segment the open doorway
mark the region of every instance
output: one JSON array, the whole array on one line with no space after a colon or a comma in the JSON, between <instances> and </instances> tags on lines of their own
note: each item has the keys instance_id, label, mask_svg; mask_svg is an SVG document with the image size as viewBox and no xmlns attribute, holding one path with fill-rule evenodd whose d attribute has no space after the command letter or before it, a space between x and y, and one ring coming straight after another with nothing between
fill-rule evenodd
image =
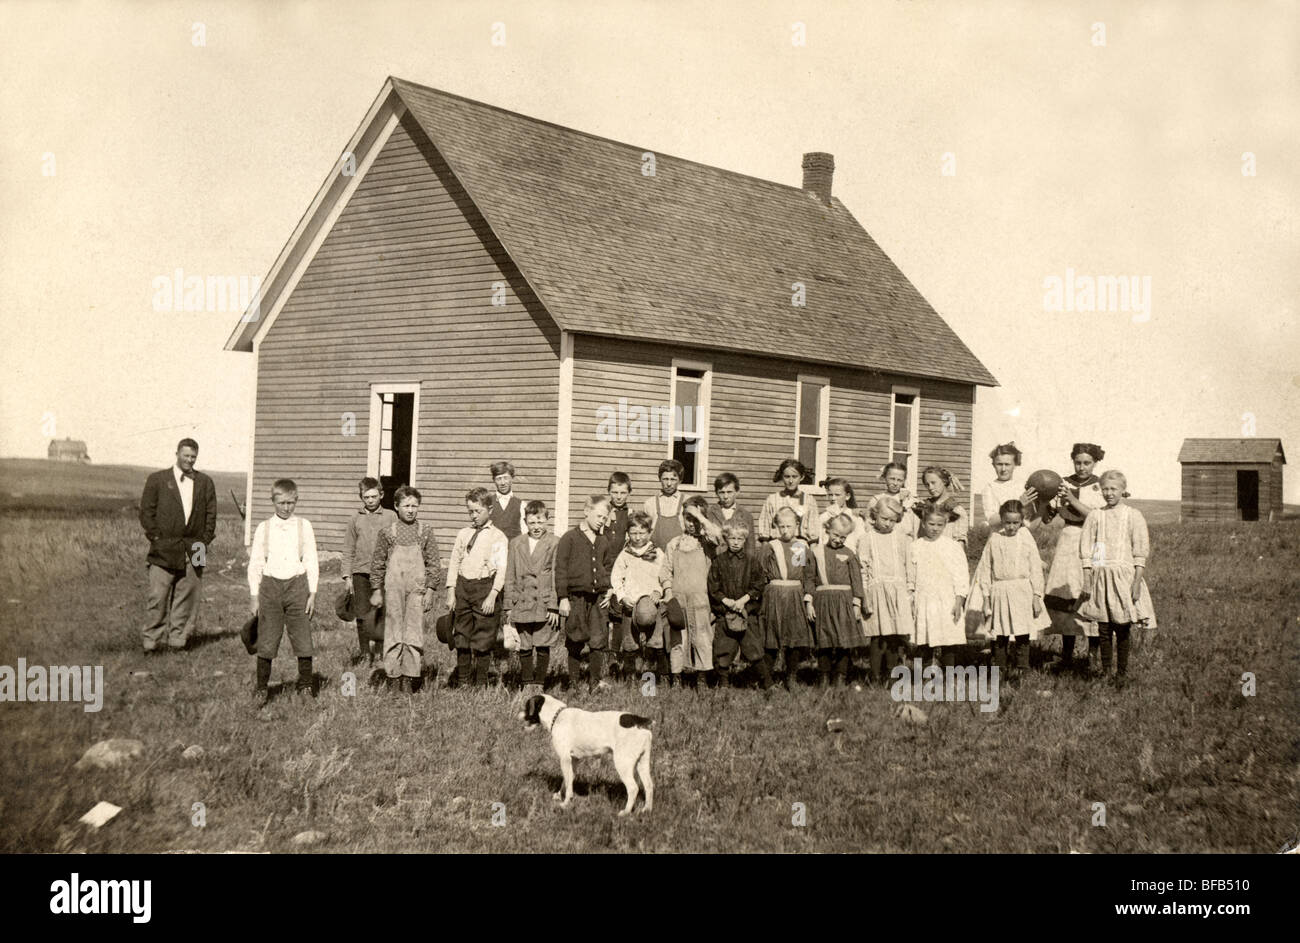
<instances>
[{"instance_id":1,"label":"open doorway","mask_svg":"<svg viewBox=\"0 0 1300 943\"><path fill-rule=\"evenodd\" d=\"M1237 470L1237 504L1241 521L1259 521L1259 504L1258 500L1259 480L1259 473L1255 470Z\"/></svg>"},{"instance_id":2,"label":"open doorway","mask_svg":"<svg viewBox=\"0 0 1300 943\"><path fill-rule=\"evenodd\" d=\"M369 473L380 480L384 491L383 506L392 509L393 496L398 486L414 484L418 417L419 384L375 384L371 386L370 435L368 465Z\"/></svg>"}]
</instances>

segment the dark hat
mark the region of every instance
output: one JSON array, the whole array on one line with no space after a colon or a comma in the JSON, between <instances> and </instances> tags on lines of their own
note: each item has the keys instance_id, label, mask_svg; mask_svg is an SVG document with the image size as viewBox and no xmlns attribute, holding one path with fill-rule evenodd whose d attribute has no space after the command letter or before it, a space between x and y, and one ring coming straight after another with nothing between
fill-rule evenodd
<instances>
[{"instance_id":1,"label":"dark hat","mask_svg":"<svg viewBox=\"0 0 1300 943\"><path fill-rule=\"evenodd\" d=\"M352 605L353 595L351 591L345 591L336 598L335 605L335 610L337 618L342 621L350 621L355 618L352 613Z\"/></svg>"},{"instance_id":2,"label":"dark hat","mask_svg":"<svg viewBox=\"0 0 1300 943\"><path fill-rule=\"evenodd\" d=\"M435 625L435 631L437 639L448 646L449 648L454 647L453 636L453 632L454 614L449 610L437 619Z\"/></svg>"},{"instance_id":3,"label":"dark hat","mask_svg":"<svg viewBox=\"0 0 1300 943\"><path fill-rule=\"evenodd\" d=\"M632 622L637 628L646 629L652 628L657 620L658 608L653 599L647 595L639 598L632 611Z\"/></svg>"},{"instance_id":4,"label":"dark hat","mask_svg":"<svg viewBox=\"0 0 1300 943\"><path fill-rule=\"evenodd\" d=\"M668 622L671 629L678 631L685 631L687 627L687 622L685 613L681 604L675 596L666 603L666 613Z\"/></svg>"},{"instance_id":5,"label":"dark hat","mask_svg":"<svg viewBox=\"0 0 1300 943\"><path fill-rule=\"evenodd\" d=\"M258 615L254 614L244 623L239 634L248 654L253 655L257 653L257 644L259 619Z\"/></svg>"}]
</instances>

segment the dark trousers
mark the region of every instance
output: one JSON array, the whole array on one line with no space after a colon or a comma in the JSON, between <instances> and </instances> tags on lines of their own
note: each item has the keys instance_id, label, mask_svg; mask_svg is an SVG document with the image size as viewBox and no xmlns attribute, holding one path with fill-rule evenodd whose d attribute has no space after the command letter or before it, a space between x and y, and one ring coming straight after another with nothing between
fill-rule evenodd
<instances>
[{"instance_id":1,"label":"dark trousers","mask_svg":"<svg viewBox=\"0 0 1300 943\"><path fill-rule=\"evenodd\" d=\"M993 641L993 664L1001 670L1006 669L1009 643L1010 639L1006 636L998 636ZM1024 670L1029 669L1029 658L1030 650L1028 634L1015 636L1017 668Z\"/></svg>"},{"instance_id":2,"label":"dark trousers","mask_svg":"<svg viewBox=\"0 0 1300 943\"><path fill-rule=\"evenodd\" d=\"M883 682L887 679L894 668L905 663L907 644L906 637L901 635L888 635L886 636L869 636L868 641L868 669L871 680L878 683Z\"/></svg>"},{"instance_id":3,"label":"dark trousers","mask_svg":"<svg viewBox=\"0 0 1300 943\"><path fill-rule=\"evenodd\" d=\"M373 590L367 573L353 573L351 582L352 586L352 598L349 614L355 619L357 626L357 636L361 653L373 655L382 652L383 626L377 622L381 609L370 604L370 597Z\"/></svg>"},{"instance_id":4,"label":"dark trousers","mask_svg":"<svg viewBox=\"0 0 1300 943\"><path fill-rule=\"evenodd\" d=\"M724 615L716 618L713 649L715 666L722 670L729 668L738 653L750 664L756 664L762 660L764 652L761 633L756 616L751 616L746 619L746 629L741 632L731 631L727 619Z\"/></svg>"},{"instance_id":5,"label":"dark trousers","mask_svg":"<svg viewBox=\"0 0 1300 943\"><path fill-rule=\"evenodd\" d=\"M283 635L287 632L293 652L298 658L311 658L314 653L310 621L306 613L308 590L306 574L300 574L285 581L263 574L258 593L258 629L257 652L259 658L271 660L276 656Z\"/></svg>"},{"instance_id":6,"label":"dark trousers","mask_svg":"<svg viewBox=\"0 0 1300 943\"><path fill-rule=\"evenodd\" d=\"M458 650L471 650L476 653L490 653L495 643L501 615L500 600L491 615L485 615L478 609L491 590L495 578L490 576L477 579L459 578L456 583L453 634L454 647Z\"/></svg>"}]
</instances>

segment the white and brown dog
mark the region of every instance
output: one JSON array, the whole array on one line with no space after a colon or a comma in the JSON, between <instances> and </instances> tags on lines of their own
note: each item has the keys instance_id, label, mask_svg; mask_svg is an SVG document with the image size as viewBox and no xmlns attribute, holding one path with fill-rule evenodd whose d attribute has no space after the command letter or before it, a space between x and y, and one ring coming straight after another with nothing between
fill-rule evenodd
<instances>
[{"instance_id":1,"label":"white and brown dog","mask_svg":"<svg viewBox=\"0 0 1300 943\"><path fill-rule=\"evenodd\" d=\"M528 698L519 717L531 726L543 726L550 732L554 749L559 759L563 777L563 790L554 795L567 808L573 799L574 759L612 755L615 768L627 791L627 805L618 815L625 816L633 809L638 793L638 776L645 793L644 813L652 810L654 786L650 770L650 757L652 741L651 719L634 714L616 711L590 712L570 707L550 695L536 695Z\"/></svg>"}]
</instances>

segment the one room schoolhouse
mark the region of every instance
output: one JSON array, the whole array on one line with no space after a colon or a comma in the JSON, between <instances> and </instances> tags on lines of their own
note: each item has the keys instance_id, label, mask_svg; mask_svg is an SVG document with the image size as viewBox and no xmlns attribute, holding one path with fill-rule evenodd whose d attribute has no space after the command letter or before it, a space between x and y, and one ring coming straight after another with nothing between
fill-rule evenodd
<instances>
[{"instance_id":1,"label":"one room schoolhouse","mask_svg":"<svg viewBox=\"0 0 1300 943\"><path fill-rule=\"evenodd\" d=\"M907 461L915 494L918 469L939 463L969 482L976 387L997 382L831 192L834 164L830 154L804 154L802 188L771 182L591 135L390 77L262 284L262 291L230 337L226 349L254 353L256 378L248 496L250 523L273 513L268 496L274 478L293 477L325 547L340 544L362 474L381 476L389 494L402 482L417 486L444 548L465 520L464 493L472 484L490 485L489 464L507 458L518 468L517 495L547 501L560 531L578 521L586 495L603 491L612 469L631 474L636 505L655 491L657 463L674 456L687 467L683 490L711 493L714 475L730 470L742 480L741 504L757 513L781 458L798 456L817 476L846 475L864 496L878 490L881 465L895 459Z\"/></svg>"}]
</instances>

